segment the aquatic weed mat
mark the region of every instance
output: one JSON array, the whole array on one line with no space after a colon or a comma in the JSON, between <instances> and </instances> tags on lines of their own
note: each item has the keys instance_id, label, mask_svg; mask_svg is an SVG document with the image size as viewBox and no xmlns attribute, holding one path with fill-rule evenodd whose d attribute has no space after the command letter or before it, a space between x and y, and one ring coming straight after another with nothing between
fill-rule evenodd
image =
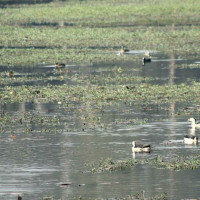
<instances>
[{"instance_id":1,"label":"aquatic weed mat","mask_svg":"<svg viewBox=\"0 0 200 200\"><path fill-rule=\"evenodd\" d=\"M1 123L0 124L0 130L2 134L6 133L7 134L20 134L45 133L55 133L62 132L64 123L60 124L60 119L62 118L57 115L45 115L37 111L36 112L30 111L23 111L12 112L2 111L0 114Z\"/></svg>"},{"instance_id":2,"label":"aquatic weed mat","mask_svg":"<svg viewBox=\"0 0 200 200\"><path fill-rule=\"evenodd\" d=\"M105 86L77 85L55 85L50 85L38 87L30 86L20 86L14 87L8 86L1 89L0 99L2 104L13 102L27 102L31 101L38 102L51 102L60 101L66 104L71 100L84 103L88 102L100 104L110 104L121 101L126 102L145 103L147 104L152 103L159 104L163 103L180 102L187 102L191 101L194 103L198 104L200 95L198 92L200 88L200 83L194 83L191 85L182 84L180 85L158 85L140 84L136 87L131 90L127 89L125 85L109 85ZM34 92L37 90L39 92Z\"/></svg>"},{"instance_id":3,"label":"aquatic weed mat","mask_svg":"<svg viewBox=\"0 0 200 200\"><path fill-rule=\"evenodd\" d=\"M125 170L129 168L132 168L136 166L148 165L159 169L165 169L182 170L190 169L194 170L199 168L200 166L200 155L194 155L186 157L182 156L175 156L175 158L167 160L166 159L161 157L162 156L156 156L156 157L152 159L140 160L129 159L125 160L119 160L119 161L108 158L103 160L103 159L95 163L86 164L85 163L86 167L90 167L90 171L91 173L95 173L110 172L118 170Z\"/></svg>"}]
</instances>

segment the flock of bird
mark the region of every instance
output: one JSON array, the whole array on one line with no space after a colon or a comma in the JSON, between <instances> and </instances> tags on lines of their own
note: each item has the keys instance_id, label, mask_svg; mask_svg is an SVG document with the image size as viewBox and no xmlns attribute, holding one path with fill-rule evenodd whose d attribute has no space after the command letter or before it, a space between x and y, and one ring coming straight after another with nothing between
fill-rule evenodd
<instances>
[{"instance_id":1,"label":"flock of bird","mask_svg":"<svg viewBox=\"0 0 200 200\"><path fill-rule=\"evenodd\" d=\"M149 144L136 144L136 143L134 140L132 143L132 152L150 152L151 150L151 145ZM185 135L183 139L183 143L188 144L197 144L198 142L198 137L197 137L193 135ZM151 62L151 57L149 51L146 51L144 57L142 58L143 64L148 63L146 62ZM195 129L196 127L200 128L200 122L197 122L196 119L192 118L188 119L188 121L192 122L192 128ZM131 51L127 49L126 50L123 46L117 55L122 55L129 52Z\"/></svg>"},{"instance_id":2,"label":"flock of bird","mask_svg":"<svg viewBox=\"0 0 200 200\"><path fill-rule=\"evenodd\" d=\"M132 143L132 151L133 153L138 152L148 152L148 154L151 150L151 145L149 144L136 144L136 143L134 140ZM194 135L185 135L183 139L183 143L188 144L197 144L198 142L198 137L197 137ZM196 119L192 118L188 119L192 124L191 125L192 129L199 128L200 128L200 121L196 121Z\"/></svg>"},{"instance_id":3,"label":"flock of bird","mask_svg":"<svg viewBox=\"0 0 200 200\"><path fill-rule=\"evenodd\" d=\"M136 144L136 143L134 140L132 143L132 152L150 152L151 150L151 145L149 144ZM183 139L183 143L188 144L197 144L198 142L198 137L197 137L193 135L185 135ZM147 51L146 50L145 55L142 59L143 63L144 64L148 62L151 62L151 57L149 51ZM192 118L188 119L188 121L192 122L192 128L195 129L196 127L200 128L200 122L197 122L196 119ZM117 55L122 55L129 52L131 51L127 49L126 50L123 46Z\"/></svg>"},{"instance_id":4,"label":"flock of bird","mask_svg":"<svg viewBox=\"0 0 200 200\"><path fill-rule=\"evenodd\" d=\"M146 62L151 62L151 57L149 51L146 51L143 58L142 59L143 64L148 63ZM120 50L117 54L118 55L122 55L127 53L131 51L127 49L122 46ZM56 69L58 69L65 68L65 64L63 63L55 63L55 65L54 65Z\"/></svg>"},{"instance_id":5,"label":"flock of bird","mask_svg":"<svg viewBox=\"0 0 200 200\"><path fill-rule=\"evenodd\" d=\"M149 144L136 144L136 143L134 140L132 143L132 152L150 152L151 150L151 145ZM194 135L185 135L183 139L183 143L188 144L197 144L198 142L198 137L197 137ZM146 51L143 58L142 57L143 64L148 63L146 62L151 62L151 57L149 51ZM191 122L192 122L192 129L195 129L196 127L200 128L200 122L197 122L196 119L192 118L191 118L187 120ZM130 52L130 50L126 49L123 47L121 47L121 48L117 55L122 55L126 53ZM56 69L65 68L65 64L61 63L55 63L55 67Z\"/></svg>"},{"instance_id":6,"label":"flock of bird","mask_svg":"<svg viewBox=\"0 0 200 200\"><path fill-rule=\"evenodd\" d=\"M143 64L148 63L146 62L151 62L151 57L149 51L146 51L144 57L142 58ZM121 49L117 55L122 55L126 53L130 52L130 50L126 49L123 47L121 47Z\"/></svg>"}]
</instances>

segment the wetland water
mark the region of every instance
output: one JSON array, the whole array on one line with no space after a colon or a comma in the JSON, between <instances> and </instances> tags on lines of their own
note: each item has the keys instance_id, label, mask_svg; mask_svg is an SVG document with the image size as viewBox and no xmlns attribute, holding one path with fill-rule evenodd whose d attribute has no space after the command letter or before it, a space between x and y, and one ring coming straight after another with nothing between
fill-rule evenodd
<instances>
[{"instance_id":1,"label":"wetland water","mask_svg":"<svg viewBox=\"0 0 200 200\"><path fill-rule=\"evenodd\" d=\"M87 113L88 119L94 119L98 112L89 106L78 105L74 104L71 109L66 109L64 106L49 102L51 103L44 103L6 104L1 106L1 113L6 111L9 115L16 116L22 112L27 112L35 115L39 112L41 116L48 117L57 116L60 120L58 131L41 132L38 128L39 124L34 119L30 125L31 133L22 133L21 127L15 127L16 138L14 139L7 134L0 134L0 141L1 158L0 167L0 199L16 199L17 193L22 193L23 199L41 199L46 196L53 196L57 199L77 199L81 196L84 199L115 199L124 198L131 195L145 190L144 196L147 198L166 192L168 199L199 199L200 195L200 169L175 171L167 169L159 169L146 165L141 165L123 170L117 170L113 172L91 173L86 165L109 157L117 160L154 158L159 155L167 160L178 155L182 155L187 156L198 153L200 149L199 145L184 145L182 142L183 136L190 132L190 124L186 121L191 115L183 114L177 117L171 114L186 106L193 106L191 105L174 104L158 105L147 105L141 106L124 103L120 103L116 106L108 105L103 108L104 111L101 117L101 123L103 123L105 128L96 127L88 120L88 127L84 129L81 125L84 116L82 116L80 110ZM176 59L176 56L169 57L166 55L155 53L152 62L143 66L140 62L136 63L132 62L87 65L85 66L67 66L69 76L74 77L79 75L87 77L111 73L116 66L120 66L125 74L133 70L136 76L149 77L153 77L151 84L162 84L166 83L173 84L199 80L200 69L196 68L180 68L176 66L184 64L188 65L197 62L183 59ZM15 69L19 76L28 76L33 77L38 75L51 76L55 75L52 66L41 66L33 69ZM133 140L151 143L153 147L151 154L133 154L131 149ZM33 80L31 84L73 84L73 80L65 81L54 81L48 82L44 81L36 82ZM199 137L200 130L196 130L195 133ZM62 183L66 183L69 185L61 186ZM166 144L170 139L172 143ZM22 82L28 85L30 82ZM130 121L135 119L134 124ZM51 123L48 128L51 129Z\"/></svg>"}]
</instances>

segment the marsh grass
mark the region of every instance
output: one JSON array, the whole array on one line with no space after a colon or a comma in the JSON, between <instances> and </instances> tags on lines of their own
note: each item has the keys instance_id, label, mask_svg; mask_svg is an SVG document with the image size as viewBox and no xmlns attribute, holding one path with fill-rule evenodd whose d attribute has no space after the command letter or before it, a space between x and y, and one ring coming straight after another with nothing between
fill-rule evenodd
<instances>
[{"instance_id":1,"label":"marsh grass","mask_svg":"<svg viewBox=\"0 0 200 200\"><path fill-rule=\"evenodd\" d=\"M37 23L46 22L55 22L64 21L80 25L92 25L105 24L120 24L118 23L124 24L128 23L137 24L154 24L179 23L184 24L193 22L194 23L199 23L198 13L199 9L199 2L192 0L185 2L179 0L171 1L173 0L163 1L165 0L159 1L155 0L149 1L145 1L141 2L137 1L134 3L129 1L128 3L122 3L122 1L95 1L95 4L91 1L86 1L80 4L76 2L71 1L68 3L54 3L38 5L28 6L30 7L25 6L24 9L19 8L13 9L8 9L2 12L2 22L8 24L24 23L39 22Z\"/></svg>"},{"instance_id":2,"label":"marsh grass","mask_svg":"<svg viewBox=\"0 0 200 200\"><path fill-rule=\"evenodd\" d=\"M146 165L160 169L169 169L176 170L176 171L189 169L194 170L200 167L200 155L196 155L187 157L182 156L178 156L172 159L168 160L165 159L158 156L153 159L140 160L136 160L130 159L117 161L110 158L104 159L106 160L101 160L96 163L88 164L85 166L90 167L90 171L91 173L95 173L110 172L118 170L123 170L137 166Z\"/></svg>"},{"instance_id":3,"label":"marsh grass","mask_svg":"<svg viewBox=\"0 0 200 200\"><path fill-rule=\"evenodd\" d=\"M147 199L152 200L167 200L167 193L164 193L158 194L152 197L146 197L146 195L145 191L139 191L141 192L137 192L133 194L121 197L111 197L108 199L117 200L135 200L135 199L139 200L143 200ZM51 197L43 197L43 199L41 200L54 200L54 196L49 196ZM84 197L79 197L78 200L85 199ZM70 198L73 200L77 200L77 199L75 196L74 198ZM105 200L106 199L101 199L101 200ZM96 198L95 200L97 200ZM99 198L98 199L100 200Z\"/></svg>"},{"instance_id":4,"label":"marsh grass","mask_svg":"<svg viewBox=\"0 0 200 200\"><path fill-rule=\"evenodd\" d=\"M152 197L146 197L145 191L140 191L142 192L138 192L134 194L130 195L126 198L124 199L131 200L135 199L142 200L148 199L151 200L167 200L167 193L164 193L158 194Z\"/></svg>"},{"instance_id":5,"label":"marsh grass","mask_svg":"<svg viewBox=\"0 0 200 200\"><path fill-rule=\"evenodd\" d=\"M137 1L124 3L121 1L114 1L110 2L106 1L85 1L81 3L69 1L64 3L55 2L48 4L41 4L28 6L22 6L18 8L11 8L1 9L0 22L0 52L1 58L0 65L6 65L11 66L32 64L61 62L70 63L83 63L103 61L120 60L126 59L135 61L139 59L137 56L116 56L116 52L123 45L132 50L148 49L162 51L175 51L182 55L197 56L200 51L198 43L200 37L198 28L199 20L200 22L198 13L200 4L192 0L185 2L178 0L174 1L170 0L166 1ZM175 28L172 28L171 24L175 24Z\"/></svg>"},{"instance_id":6,"label":"marsh grass","mask_svg":"<svg viewBox=\"0 0 200 200\"><path fill-rule=\"evenodd\" d=\"M94 85L92 86L88 85L83 86L77 85L60 85L30 86L28 87L25 85L14 87L6 86L3 90L0 95L2 103L17 102L26 102L30 101L39 102L42 98L43 102L48 102L61 101L68 102L73 99L73 101L85 103L88 102L97 102L105 104L105 105L110 103L113 104L120 101L125 102L133 102L136 104L149 104L151 103L158 104L174 102L186 102L191 101L197 104L199 103L200 96L199 92L200 84L195 82L190 85L183 84L170 86L171 85L152 85L144 83L136 85L137 86L130 90L123 85L111 85L109 84L105 86ZM41 93L35 94L34 90L39 90ZM83 85L84 81L81 82ZM80 80L77 81L80 82Z\"/></svg>"},{"instance_id":7,"label":"marsh grass","mask_svg":"<svg viewBox=\"0 0 200 200\"><path fill-rule=\"evenodd\" d=\"M122 45L123 45L132 50L149 49L169 52L174 51L182 56L190 54L193 59L200 51L197 44L199 40L200 36L198 29L191 27L184 30L177 30L175 33L170 31L168 27L160 27L156 28L152 27L148 27L145 31L142 27L136 29L132 27L121 30L121 28L75 28L56 29L50 28L42 28L42 30L33 28L9 27L5 27L1 26L0 37L1 46L0 50L1 60L1 65L7 65L11 66L44 63L54 63L58 61L66 63L83 63L104 61L123 60L128 60L137 61L141 59L143 55L118 56L116 55Z\"/></svg>"},{"instance_id":8,"label":"marsh grass","mask_svg":"<svg viewBox=\"0 0 200 200\"><path fill-rule=\"evenodd\" d=\"M122 170L128 168L126 167L131 167L136 165L137 163L136 161L131 159L129 160L119 161L115 161L110 158L108 158L104 160L100 160L96 165L96 163L88 164L85 165L93 168L90 169L91 174L92 173L102 172L109 171L114 171L118 169ZM96 166L97 165L97 168Z\"/></svg>"}]
</instances>

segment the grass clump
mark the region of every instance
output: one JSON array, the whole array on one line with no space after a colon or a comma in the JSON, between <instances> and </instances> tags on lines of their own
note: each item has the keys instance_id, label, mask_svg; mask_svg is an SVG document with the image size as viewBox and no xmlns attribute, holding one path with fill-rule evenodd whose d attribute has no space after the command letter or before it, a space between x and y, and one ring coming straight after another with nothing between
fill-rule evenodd
<instances>
[{"instance_id":1,"label":"grass clump","mask_svg":"<svg viewBox=\"0 0 200 200\"><path fill-rule=\"evenodd\" d=\"M156 195L152 197L146 197L145 195L145 191L140 191L142 192L138 192L134 194L129 196L126 198L124 199L130 200L134 199L143 200L147 199L152 200L167 200L167 193L164 193Z\"/></svg>"},{"instance_id":2,"label":"grass clump","mask_svg":"<svg viewBox=\"0 0 200 200\"><path fill-rule=\"evenodd\" d=\"M170 161L165 161L159 156L158 156L153 160L147 163L154 166L158 168L167 168L171 169L178 170L192 169L192 170L196 169L200 167L200 155L196 155L196 156L185 157L181 157L179 156L176 158Z\"/></svg>"},{"instance_id":3,"label":"grass clump","mask_svg":"<svg viewBox=\"0 0 200 200\"><path fill-rule=\"evenodd\" d=\"M136 163L135 161L131 159L129 160L115 161L110 158L108 158L104 160L100 160L97 165L97 167L95 167L95 164L87 165L88 166L93 167L90 170L91 173L93 173L109 171L122 170L128 167L134 166Z\"/></svg>"},{"instance_id":4,"label":"grass clump","mask_svg":"<svg viewBox=\"0 0 200 200\"><path fill-rule=\"evenodd\" d=\"M177 156L176 158L169 160L165 160L159 156L158 156L153 159L139 160L135 160L131 159L120 161L116 161L110 158L104 159L106 160L101 160L97 163L96 164L94 163L90 165L86 165L90 167L91 167L90 172L93 173L98 173L108 171L110 172L118 170L122 170L133 167L137 165L149 165L153 167L165 169L171 169L179 171L180 170L184 170L189 169L194 170L200 167L200 155L196 155L194 156L185 157Z\"/></svg>"}]
</instances>

